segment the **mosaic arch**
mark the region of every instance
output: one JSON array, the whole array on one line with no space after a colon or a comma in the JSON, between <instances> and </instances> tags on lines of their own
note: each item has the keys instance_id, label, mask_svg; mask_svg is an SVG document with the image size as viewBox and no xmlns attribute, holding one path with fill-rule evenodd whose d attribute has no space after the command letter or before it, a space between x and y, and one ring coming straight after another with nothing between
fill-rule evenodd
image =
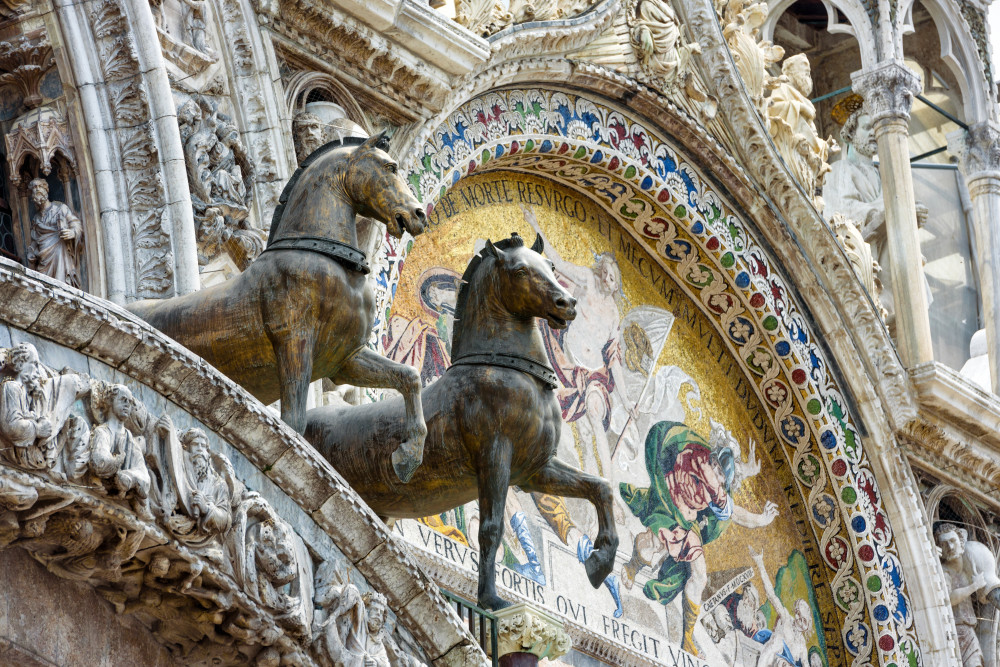
<instances>
[{"instance_id":1,"label":"mosaic arch","mask_svg":"<svg viewBox=\"0 0 1000 667\"><path fill-rule=\"evenodd\" d=\"M529 173L581 191L622 223L712 321L764 406L779 437L828 575L833 598L842 620L840 633L852 665L875 664L897 667L921 662L902 570L876 479L829 363L789 285L739 214L679 150L654 130L603 104L571 93L534 89L488 93L468 102L451 114L418 152L410 170L410 183L433 217L435 203L465 177L501 169ZM395 271L382 273L394 293L402 257L395 257Z\"/></svg>"}]
</instances>

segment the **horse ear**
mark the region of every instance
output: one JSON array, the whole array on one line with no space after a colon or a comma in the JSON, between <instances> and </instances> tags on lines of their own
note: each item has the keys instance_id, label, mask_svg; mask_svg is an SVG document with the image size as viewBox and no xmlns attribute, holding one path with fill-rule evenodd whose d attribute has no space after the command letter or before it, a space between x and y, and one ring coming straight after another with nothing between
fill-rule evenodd
<instances>
[{"instance_id":1,"label":"horse ear","mask_svg":"<svg viewBox=\"0 0 1000 667\"><path fill-rule=\"evenodd\" d=\"M542 237L540 234L536 234L536 237L530 249L540 254L544 251L544 242Z\"/></svg>"},{"instance_id":2,"label":"horse ear","mask_svg":"<svg viewBox=\"0 0 1000 667\"><path fill-rule=\"evenodd\" d=\"M364 142L363 147L377 149L388 152L389 148L389 139L388 130L384 130L379 133L370 137Z\"/></svg>"},{"instance_id":3,"label":"horse ear","mask_svg":"<svg viewBox=\"0 0 1000 667\"><path fill-rule=\"evenodd\" d=\"M487 239L483 251L483 256L491 256L498 259L499 257L499 252L490 239Z\"/></svg>"}]
</instances>

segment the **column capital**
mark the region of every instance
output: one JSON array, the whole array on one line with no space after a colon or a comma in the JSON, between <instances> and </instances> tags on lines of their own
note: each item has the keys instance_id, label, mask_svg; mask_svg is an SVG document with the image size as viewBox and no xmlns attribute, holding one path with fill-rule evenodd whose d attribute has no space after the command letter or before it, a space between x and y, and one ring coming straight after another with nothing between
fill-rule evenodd
<instances>
[{"instance_id":1,"label":"column capital","mask_svg":"<svg viewBox=\"0 0 1000 667\"><path fill-rule=\"evenodd\" d=\"M854 91L864 98L866 108L876 130L882 125L890 122L908 123L914 96L920 93L922 89L921 76L904 65L903 60L893 59L884 62L875 67L853 73L851 77Z\"/></svg>"},{"instance_id":2,"label":"column capital","mask_svg":"<svg viewBox=\"0 0 1000 667\"><path fill-rule=\"evenodd\" d=\"M535 660L543 658L555 659L566 654L572 646L572 642L561 621L542 610L524 603L519 603L496 612L499 639L498 646L498 657L502 658L507 655L516 653L533 655Z\"/></svg>"},{"instance_id":3,"label":"column capital","mask_svg":"<svg viewBox=\"0 0 1000 667\"><path fill-rule=\"evenodd\" d=\"M1000 122L988 120L972 125L966 130L960 129L947 135L948 151L958 158L961 171L969 181L984 178L1000 179Z\"/></svg>"}]
</instances>

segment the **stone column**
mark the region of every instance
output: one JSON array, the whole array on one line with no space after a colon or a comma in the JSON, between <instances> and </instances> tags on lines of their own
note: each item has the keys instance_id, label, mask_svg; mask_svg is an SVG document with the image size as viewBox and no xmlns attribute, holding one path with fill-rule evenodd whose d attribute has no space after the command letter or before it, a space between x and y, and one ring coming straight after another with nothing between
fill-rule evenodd
<instances>
[{"instance_id":1,"label":"stone column","mask_svg":"<svg viewBox=\"0 0 1000 667\"><path fill-rule=\"evenodd\" d=\"M1000 232L995 228L1000 218L1000 125L995 121L985 121L970 127L968 131L960 130L948 135L949 151L959 158L959 167L965 179L971 200L975 242L980 260L976 266L980 284L980 296L986 333L992 392L1000 394L1000 336L997 319L1000 314L1000 271L993 270L993 259L1000 256Z\"/></svg>"},{"instance_id":2,"label":"stone column","mask_svg":"<svg viewBox=\"0 0 1000 667\"><path fill-rule=\"evenodd\" d=\"M873 68L852 74L853 89L865 99L866 108L871 118L878 145L879 168L885 205L886 242L889 254L889 272L896 316L896 348L905 367L911 367L933 359L927 299L924 281L908 143L908 121L913 98L921 89L920 77L905 66L901 60L888 60Z\"/></svg>"},{"instance_id":3,"label":"stone column","mask_svg":"<svg viewBox=\"0 0 1000 667\"><path fill-rule=\"evenodd\" d=\"M572 643L561 622L546 612L524 603L520 603L496 612L499 639L498 643L499 667L537 667L541 658L555 659L564 655L570 650Z\"/></svg>"}]
</instances>

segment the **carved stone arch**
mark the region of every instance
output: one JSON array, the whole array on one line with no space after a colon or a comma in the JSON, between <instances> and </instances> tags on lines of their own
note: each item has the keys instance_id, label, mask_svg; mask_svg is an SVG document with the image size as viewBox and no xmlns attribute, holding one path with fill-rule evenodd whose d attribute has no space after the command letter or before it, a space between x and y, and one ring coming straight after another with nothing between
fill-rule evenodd
<instances>
[{"instance_id":1,"label":"carved stone arch","mask_svg":"<svg viewBox=\"0 0 1000 667\"><path fill-rule=\"evenodd\" d=\"M814 456L841 500L847 487L864 496L863 509L839 502L838 528L825 527L815 533L826 546L843 530L854 556L830 566L837 572L834 587L852 586L849 581L872 582L861 594L868 596L840 632L847 644L861 636L850 632L861 625L870 639L850 645L868 660L883 664L907 659L920 652L911 610L887 624L864 620L866 612L885 603L872 597L871 587L904 601L909 595L903 571L912 574L915 563L901 561L888 516L887 504L907 505L895 496L908 494L885 479L886 474L903 487L912 482L890 453L870 459L869 436L856 420L861 409L854 404L825 343L817 338L814 314L807 315L798 288L790 284L746 220L750 215L730 202L729 195L715 189L719 177L740 168L718 157L694 166L672 140L664 140L653 125L636 120L629 112L567 91L519 88L480 95L458 108L439 125L424 133L408 158L411 185L433 213L434 203L467 175L501 169L536 173L585 193L620 219L631 219L630 235L648 249L726 335L728 324L741 317L757 332L767 332L767 339L752 343L730 341L735 358L745 359L757 350L785 366L778 374L762 376L746 368L764 405L771 405L773 425L795 450L789 462L800 484L803 460ZM700 266L718 277L714 302L677 271L680 266ZM774 404L764 385L802 388L802 392ZM807 505L817 502L822 493L801 487ZM705 143L704 136L680 135L683 142ZM749 190L733 196L749 202L755 198ZM790 377L793 368L813 369ZM767 216L758 206L753 216Z\"/></svg>"},{"instance_id":2,"label":"carved stone arch","mask_svg":"<svg viewBox=\"0 0 1000 667\"><path fill-rule=\"evenodd\" d=\"M295 74L289 79L285 92L285 102L291 116L304 109L309 93L315 90L322 90L334 102L344 109L349 119L363 126L367 124L366 116L357 101L350 91L334 77L328 73L302 71Z\"/></svg>"},{"instance_id":3,"label":"carved stone arch","mask_svg":"<svg viewBox=\"0 0 1000 667\"><path fill-rule=\"evenodd\" d=\"M822 0L828 16L828 32L835 34L844 34L853 36L861 53L862 62L865 67L873 66L878 62L880 49L878 45L876 27L872 15L864 5L876 3L864 3L857 0ZM798 0L781 0L769 4L769 10L767 19L761 28L761 39L773 41L778 19ZM847 17L848 23L841 23L838 18L838 10Z\"/></svg>"},{"instance_id":4,"label":"carved stone arch","mask_svg":"<svg viewBox=\"0 0 1000 667\"><path fill-rule=\"evenodd\" d=\"M988 528L982 512L968 496L959 489L948 484L940 484L932 489L925 501L928 516L932 524L950 519L940 517L941 506L951 498L956 502L947 504L952 511L959 515L961 523L969 532L969 537L987 544L993 549L997 548L997 538Z\"/></svg>"},{"instance_id":5,"label":"carved stone arch","mask_svg":"<svg viewBox=\"0 0 1000 667\"><path fill-rule=\"evenodd\" d=\"M984 62L978 49L976 37L970 33L968 23L954 0L923 0L922 4L929 14L937 29L941 46L941 57L952 72L959 84L965 123L970 125L987 120L994 115L994 99L993 82L987 80L986 72L992 69L990 63ZM910 7L916 0L911 0Z\"/></svg>"}]
</instances>

